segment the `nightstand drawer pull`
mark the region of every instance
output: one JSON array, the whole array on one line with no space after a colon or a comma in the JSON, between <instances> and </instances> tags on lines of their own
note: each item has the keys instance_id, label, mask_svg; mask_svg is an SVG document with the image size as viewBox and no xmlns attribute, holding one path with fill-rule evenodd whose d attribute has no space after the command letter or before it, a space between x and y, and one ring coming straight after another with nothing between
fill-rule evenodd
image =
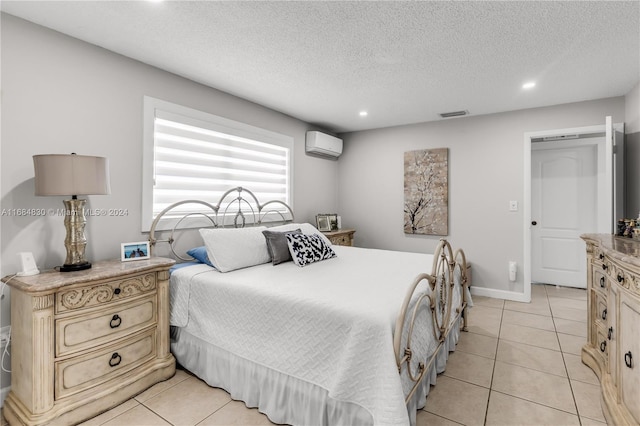
<instances>
[{"instance_id":1,"label":"nightstand drawer pull","mask_svg":"<svg viewBox=\"0 0 640 426\"><path fill-rule=\"evenodd\" d=\"M606 264L602 264L603 271L604 270L608 269L607 268L607 265Z\"/></svg>"},{"instance_id":2,"label":"nightstand drawer pull","mask_svg":"<svg viewBox=\"0 0 640 426\"><path fill-rule=\"evenodd\" d=\"M599 259L602 259L600 260L604 259L604 256L601 252L599 255Z\"/></svg>"},{"instance_id":3,"label":"nightstand drawer pull","mask_svg":"<svg viewBox=\"0 0 640 426\"><path fill-rule=\"evenodd\" d=\"M115 288L114 290L114 294L117 295L119 295L121 293L121 289L119 288Z\"/></svg>"},{"instance_id":4,"label":"nightstand drawer pull","mask_svg":"<svg viewBox=\"0 0 640 426\"><path fill-rule=\"evenodd\" d=\"M612 338L613 331L613 327L609 327L608 332L608 340L611 340Z\"/></svg>"},{"instance_id":5,"label":"nightstand drawer pull","mask_svg":"<svg viewBox=\"0 0 640 426\"><path fill-rule=\"evenodd\" d=\"M629 368L633 368L632 354L630 350L629 352L625 353L624 359L625 361L625 365Z\"/></svg>"},{"instance_id":6,"label":"nightstand drawer pull","mask_svg":"<svg viewBox=\"0 0 640 426\"><path fill-rule=\"evenodd\" d=\"M601 320L606 320L607 316L607 309L604 309L602 312L601 318L603 319Z\"/></svg>"},{"instance_id":7,"label":"nightstand drawer pull","mask_svg":"<svg viewBox=\"0 0 640 426\"><path fill-rule=\"evenodd\" d=\"M605 352L607 344L606 341L602 341L600 345L600 348L601 352Z\"/></svg>"},{"instance_id":8,"label":"nightstand drawer pull","mask_svg":"<svg viewBox=\"0 0 640 426\"><path fill-rule=\"evenodd\" d=\"M606 278L602 277L600 279L600 287L603 288L605 287L605 279Z\"/></svg>"},{"instance_id":9,"label":"nightstand drawer pull","mask_svg":"<svg viewBox=\"0 0 640 426\"><path fill-rule=\"evenodd\" d=\"M113 353L110 360L109 361L109 365L112 367L114 367L120 364L122 360L122 357L116 352L114 353Z\"/></svg>"},{"instance_id":10,"label":"nightstand drawer pull","mask_svg":"<svg viewBox=\"0 0 640 426\"><path fill-rule=\"evenodd\" d=\"M617 277L618 282L620 283L624 281L624 277L622 275L618 274Z\"/></svg>"},{"instance_id":11,"label":"nightstand drawer pull","mask_svg":"<svg viewBox=\"0 0 640 426\"><path fill-rule=\"evenodd\" d=\"M110 322L110 328L114 329L115 328L119 327L121 325L122 321L121 317L119 317L116 313L112 318Z\"/></svg>"}]
</instances>

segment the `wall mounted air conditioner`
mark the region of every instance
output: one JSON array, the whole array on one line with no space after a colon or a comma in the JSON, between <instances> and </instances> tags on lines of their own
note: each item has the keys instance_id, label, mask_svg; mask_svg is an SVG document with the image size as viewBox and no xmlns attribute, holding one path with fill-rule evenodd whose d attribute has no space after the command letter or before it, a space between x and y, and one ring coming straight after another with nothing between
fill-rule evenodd
<instances>
[{"instance_id":1,"label":"wall mounted air conditioner","mask_svg":"<svg viewBox=\"0 0 640 426\"><path fill-rule=\"evenodd\" d=\"M306 138L305 151L308 153L327 157L336 158L342 153L343 145L343 141L336 137L317 131L306 131Z\"/></svg>"}]
</instances>

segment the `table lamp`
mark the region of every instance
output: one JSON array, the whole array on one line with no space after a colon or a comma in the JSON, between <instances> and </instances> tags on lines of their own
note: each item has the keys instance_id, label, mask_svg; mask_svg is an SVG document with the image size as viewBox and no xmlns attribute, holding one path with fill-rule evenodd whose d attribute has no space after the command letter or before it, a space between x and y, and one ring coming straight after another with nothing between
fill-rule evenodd
<instances>
[{"instance_id":1,"label":"table lamp","mask_svg":"<svg viewBox=\"0 0 640 426\"><path fill-rule=\"evenodd\" d=\"M108 158L100 157L79 155L73 154L64 154L33 155L35 178L35 196L72 196L70 200L63 200L65 211L64 223L66 230L65 246L66 250L66 259L64 265L59 268L61 272L77 271L91 268L91 264L85 258L85 250L87 241L84 232L86 221L84 207L86 200L77 198L78 195L105 195L110 193L110 184L108 164Z\"/></svg>"}]
</instances>

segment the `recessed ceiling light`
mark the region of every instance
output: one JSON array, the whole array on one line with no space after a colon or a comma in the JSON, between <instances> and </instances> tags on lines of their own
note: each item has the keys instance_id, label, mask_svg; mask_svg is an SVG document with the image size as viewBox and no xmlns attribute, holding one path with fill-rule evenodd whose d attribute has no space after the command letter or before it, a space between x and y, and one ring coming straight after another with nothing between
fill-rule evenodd
<instances>
[{"instance_id":1,"label":"recessed ceiling light","mask_svg":"<svg viewBox=\"0 0 640 426\"><path fill-rule=\"evenodd\" d=\"M523 83L522 88L526 90L531 89L536 86L536 83L534 82L528 82L524 84Z\"/></svg>"},{"instance_id":2,"label":"recessed ceiling light","mask_svg":"<svg viewBox=\"0 0 640 426\"><path fill-rule=\"evenodd\" d=\"M360 111L359 114L361 117L366 117L368 114L368 112L366 111Z\"/></svg>"}]
</instances>

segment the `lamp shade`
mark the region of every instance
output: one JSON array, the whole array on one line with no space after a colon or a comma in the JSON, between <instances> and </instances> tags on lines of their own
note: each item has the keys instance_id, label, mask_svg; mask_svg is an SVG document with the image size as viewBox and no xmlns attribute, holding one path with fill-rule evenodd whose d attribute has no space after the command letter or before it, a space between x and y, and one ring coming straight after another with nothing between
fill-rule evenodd
<instances>
[{"instance_id":1,"label":"lamp shade","mask_svg":"<svg viewBox=\"0 0 640 426\"><path fill-rule=\"evenodd\" d=\"M53 196L86 195L105 195L110 193L110 183L108 159L104 157L88 156L72 154L50 154L46 155L33 155L35 178L35 195Z\"/></svg>"}]
</instances>

